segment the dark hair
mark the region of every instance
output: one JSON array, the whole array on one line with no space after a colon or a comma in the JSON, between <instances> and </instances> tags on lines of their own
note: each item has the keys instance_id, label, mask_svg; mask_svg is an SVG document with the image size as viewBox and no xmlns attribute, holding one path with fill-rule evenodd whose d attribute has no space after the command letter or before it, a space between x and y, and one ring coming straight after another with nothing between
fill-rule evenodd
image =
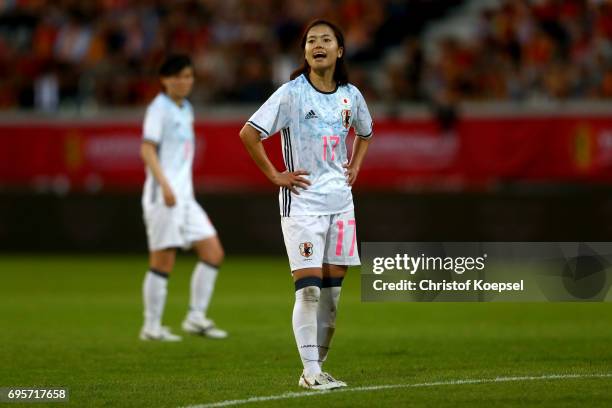
<instances>
[{"instance_id":1,"label":"dark hair","mask_svg":"<svg viewBox=\"0 0 612 408\"><path fill-rule=\"evenodd\" d=\"M166 77L175 75L181 72L184 68L192 66L192 62L189 56L182 54L173 54L167 56L164 61L161 65L159 69L159 75L162 77Z\"/></svg>"},{"instance_id":2,"label":"dark hair","mask_svg":"<svg viewBox=\"0 0 612 408\"><path fill-rule=\"evenodd\" d=\"M346 53L344 38L342 31L337 25L329 21L322 19L317 19L308 24L308 25L304 31L301 40L301 49L304 50L308 33L312 28L318 25L325 25L331 28L335 36L338 43L338 46L344 49L342 56L337 59L333 77L338 85L344 85L348 84L348 72L345 64L344 57ZM290 79L292 80L303 74L308 74L311 68L305 58L303 64L291 74Z\"/></svg>"}]
</instances>

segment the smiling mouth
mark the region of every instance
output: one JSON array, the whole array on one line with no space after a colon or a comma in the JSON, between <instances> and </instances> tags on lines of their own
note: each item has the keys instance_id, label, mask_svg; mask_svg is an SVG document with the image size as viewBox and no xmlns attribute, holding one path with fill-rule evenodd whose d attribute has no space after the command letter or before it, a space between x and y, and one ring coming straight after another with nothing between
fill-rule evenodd
<instances>
[{"instance_id":1,"label":"smiling mouth","mask_svg":"<svg viewBox=\"0 0 612 408\"><path fill-rule=\"evenodd\" d=\"M317 52L313 53L313 58L316 60L322 60L326 58L326 53L322 52Z\"/></svg>"}]
</instances>

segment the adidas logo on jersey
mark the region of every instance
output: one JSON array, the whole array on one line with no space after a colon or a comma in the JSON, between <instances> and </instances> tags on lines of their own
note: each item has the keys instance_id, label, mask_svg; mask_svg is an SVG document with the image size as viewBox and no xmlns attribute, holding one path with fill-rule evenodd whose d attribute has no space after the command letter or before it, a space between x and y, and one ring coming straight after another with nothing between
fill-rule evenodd
<instances>
[{"instance_id":1,"label":"adidas logo on jersey","mask_svg":"<svg viewBox=\"0 0 612 408\"><path fill-rule=\"evenodd\" d=\"M306 114L305 119L311 119L318 118L317 114L313 111L315 110L311 110Z\"/></svg>"}]
</instances>

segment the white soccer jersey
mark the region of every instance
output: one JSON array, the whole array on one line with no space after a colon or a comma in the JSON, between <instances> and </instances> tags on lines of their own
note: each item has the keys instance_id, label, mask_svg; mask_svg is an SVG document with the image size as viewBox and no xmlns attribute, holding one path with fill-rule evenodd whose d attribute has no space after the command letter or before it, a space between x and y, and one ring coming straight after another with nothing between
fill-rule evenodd
<instances>
[{"instance_id":1,"label":"white soccer jersey","mask_svg":"<svg viewBox=\"0 0 612 408\"><path fill-rule=\"evenodd\" d=\"M160 93L147 108L143 128L143 140L156 144L161 167L177 199L193 198L192 168L195 138L193 127L194 116L192 107L188 101L184 100L182 106L178 105L164 93ZM151 204L163 202L161 190L150 169L147 166L142 200L144 204Z\"/></svg>"},{"instance_id":2,"label":"white soccer jersey","mask_svg":"<svg viewBox=\"0 0 612 408\"><path fill-rule=\"evenodd\" d=\"M286 188L281 188L279 195L281 216L302 215L324 215L341 213L353 209L352 193L344 172L343 164L347 162L346 138L352 126L359 137L366 139L372 137L372 120L364 99L359 90L353 85L340 86L333 92L328 93L317 90L310 82L306 75L301 76L281 86L252 116L247 123L259 131L262 139L266 138L280 130L282 134L282 146L285 165L288 171L305 170L311 173L306 177L311 183L307 190L299 189L300 194L296 195Z\"/></svg>"}]
</instances>

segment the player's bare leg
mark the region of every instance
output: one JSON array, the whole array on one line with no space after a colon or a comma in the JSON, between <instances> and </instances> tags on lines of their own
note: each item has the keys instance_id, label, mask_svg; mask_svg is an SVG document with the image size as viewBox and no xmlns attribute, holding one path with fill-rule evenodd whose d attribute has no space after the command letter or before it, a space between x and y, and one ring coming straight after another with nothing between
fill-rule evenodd
<instances>
[{"instance_id":1,"label":"player's bare leg","mask_svg":"<svg viewBox=\"0 0 612 408\"><path fill-rule=\"evenodd\" d=\"M143 287L144 312L145 322L140 334L141 340L174 341L180 341L182 338L171 333L169 329L161 324L166 299L168 278L174 266L176 255L176 250L172 248L168 249L158 250L150 252L149 262L150 266L149 270L145 276Z\"/></svg>"},{"instance_id":2,"label":"player's bare leg","mask_svg":"<svg viewBox=\"0 0 612 408\"><path fill-rule=\"evenodd\" d=\"M176 254L176 248L169 248L160 250L152 251L149 254L149 264L151 269L154 269L168 275L172 272L175 264Z\"/></svg>"},{"instance_id":3,"label":"player's bare leg","mask_svg":"<svg viewBox=\"0 0 612 408\"><path fill-rule=\"evenodd\" d=\"M193 246L199 260L194 269L191 280L191 286L190 307L187 316L182 325L183 329L187 332L200 335L211 338L219 339L227 337L227 332L216 327L213 321L207 317L207 312L212 296L219 268L223 261L224 257L224 251L218 236L214 236L209 238L195 242Z\"/></svg>"},{"instance_id":4,"label":"player's bare leg","mask_svg":"<svg viewBox=\"0 0 612 408\"><path fill-rule=\"evenodd\" d=\"M197 241L192 245L199 259L209 264L214 265L220 266L224 259L225 254L221 243L217 235L203 240Z\"/></svg>"}]
</instances>

